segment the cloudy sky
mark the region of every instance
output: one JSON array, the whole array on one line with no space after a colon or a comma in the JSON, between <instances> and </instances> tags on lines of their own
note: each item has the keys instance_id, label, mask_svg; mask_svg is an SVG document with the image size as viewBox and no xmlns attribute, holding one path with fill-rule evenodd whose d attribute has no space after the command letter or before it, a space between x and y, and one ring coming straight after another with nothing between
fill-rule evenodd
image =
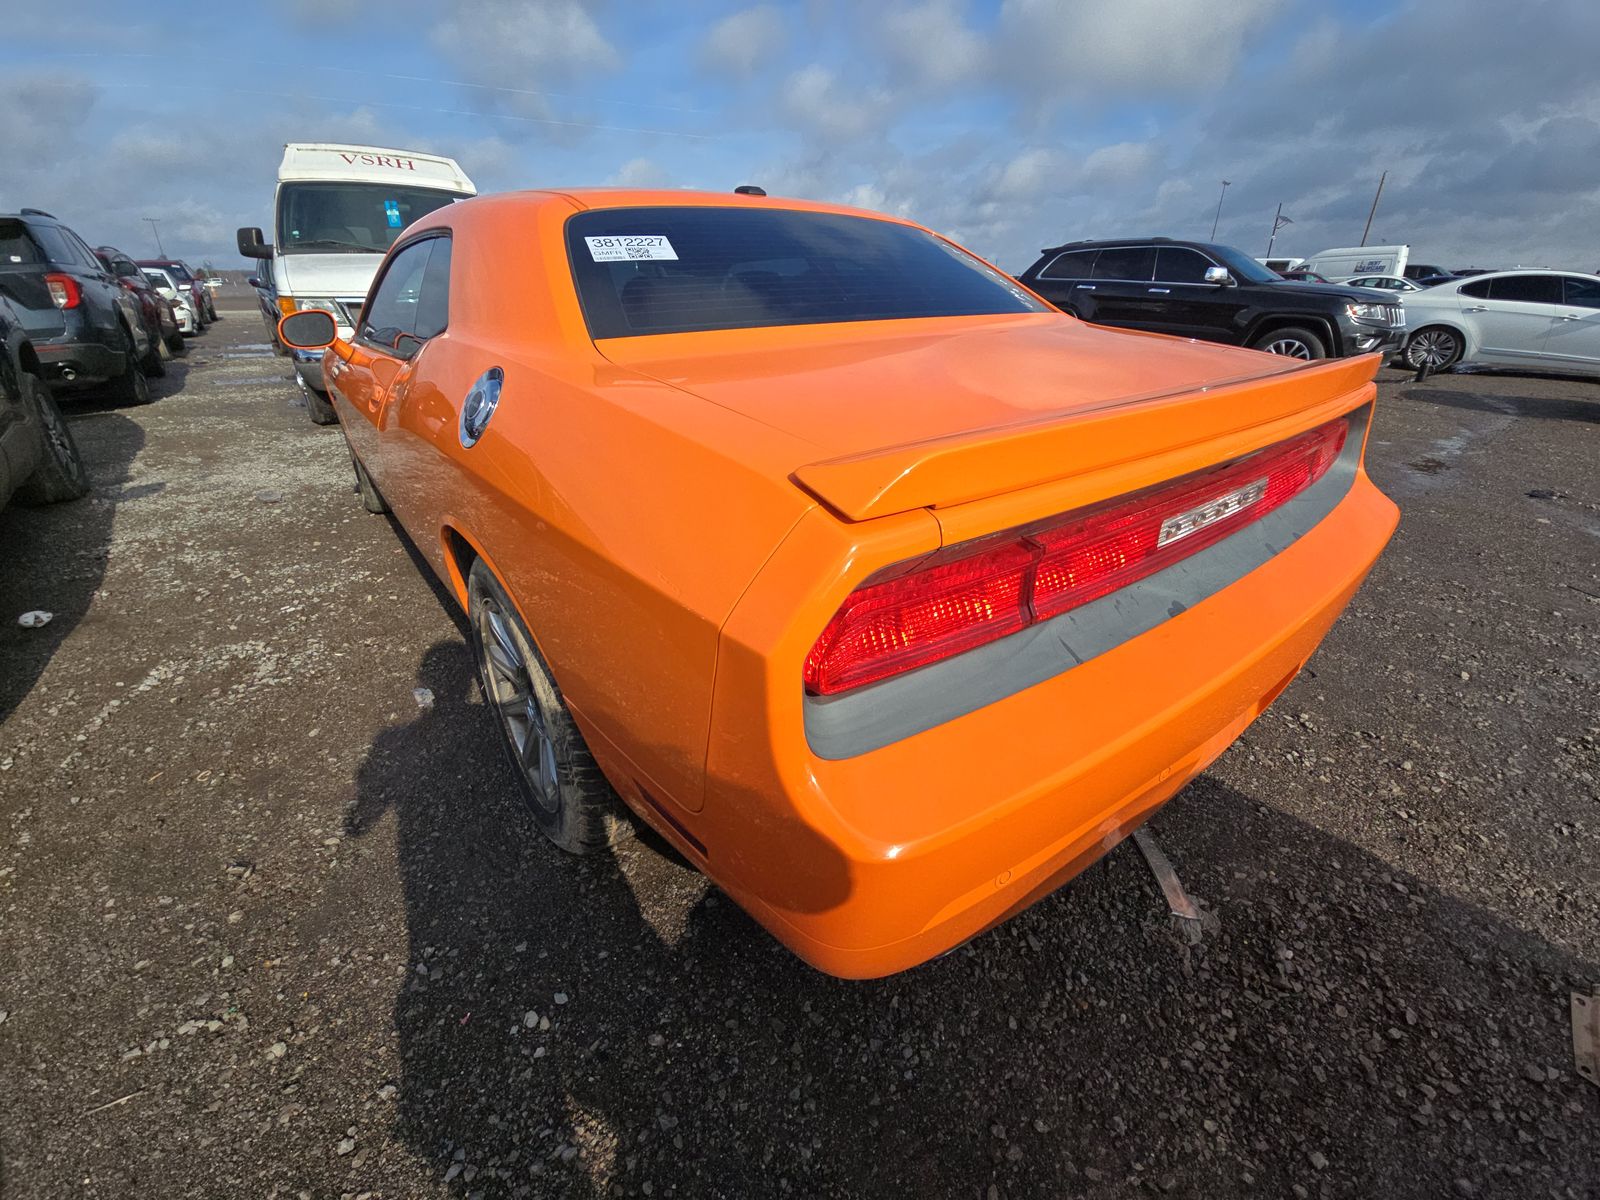
<instances>
[{"instance_id":1,"label":"cloudy sky","mask_svg":"<svg viewBox=\"0 0 1600 1200\"><path fill-rule=\"evenodd\" d=\"M1278 202L1295 223L1279 235L1279 253L1357 243L1381 171L1389 172L1371 242L1410 242L1415 257L1449 266L1537 264L1600 268L1595 232L1600 189L1600 4L1593 0L905 0L811 0L751 5L708 0L290 0L196 5L180 18L161 5L89 0L67 6L27 5L7 15L0 67L0 212L31 204L55 212L91 241L153 253L146 217L159 217L167 251L236 268L235 226L268 223L275 170L285 140L340 140L442 152L458 158L483 191L554 185L641 184L725 189L749 181L781 194L845 201L915 217L1018 272L1049 242L1126 234L1208 237L1222 179L1230 179L1217 238L1262 255Z\"/></svg>"}]
</instances>

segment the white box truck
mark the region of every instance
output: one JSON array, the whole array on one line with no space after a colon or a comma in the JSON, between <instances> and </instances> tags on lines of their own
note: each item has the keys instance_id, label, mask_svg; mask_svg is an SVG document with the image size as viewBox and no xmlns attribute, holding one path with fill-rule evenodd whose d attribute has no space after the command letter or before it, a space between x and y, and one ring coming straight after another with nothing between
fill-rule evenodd
<instances>
[{"instance_id":1,"label":"white box truck","mask_svg":"<svg viewBox=\"0 0 1600 1200\"><path fill-rule=\"evenodd\" d=\"M477 194L475 186L453 159L420 152L380 147L326 143L290 143L285 146L275 192L272 241L266 241L260 227L239 228L236 238L241 255L261 261L253 279L275 348L283 350L275 335L280 316L311 307L334 314L341 338L350 338L383 255L410 223L445 205ZM327 398L320 353L295 350L290 352L313 422L327 425L336 419Z\"/></svg>"},{"instance_id":2,"label":"white box truck","mask_svg":"<svg viewBox=\"0 0 1600 1200\"><path fill-rule=\"evenodd\" d=\"M1331 282L1340 283L1355 277L1373 275L1403 276L1409 256L1409 245L1332 248L1319 252L1304 261L1304 268L1315 272Z\"/></svg>"}]
</instances>

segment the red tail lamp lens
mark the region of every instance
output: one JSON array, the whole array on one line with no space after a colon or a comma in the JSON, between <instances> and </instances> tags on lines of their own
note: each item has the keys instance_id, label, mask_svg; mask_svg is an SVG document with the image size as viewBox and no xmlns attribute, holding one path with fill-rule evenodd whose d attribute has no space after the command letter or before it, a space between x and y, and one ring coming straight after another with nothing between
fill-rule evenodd
<instances>
[{"instance_id":1,"label":"red tail lamp lens","mask_svg":"<svg viewBox=\"0 0 1600 1200\"><path fill-rule=\"evenodd\" d=\"M75 309L81 302L81 291L75 279L66 274L49 273L44 276L52 301L58 309Z\"/></svg>"},{"instance_id":2,"label":"red tail lamp lens","mask_svg":"<svg viewBox=\"0 0 1600 1200\"><path fill-rule=\"evenodd\" d=\"M1344 447L1349 423L1342 419L1239 460L1082 511L937 553L913 568L862 586L850 595L811 650L804 667L804 685L812 694L829 695L872 683L970 650L1114 592L1196 553L1283 505L1322 477Z\"/></svg>"}]
</instances>

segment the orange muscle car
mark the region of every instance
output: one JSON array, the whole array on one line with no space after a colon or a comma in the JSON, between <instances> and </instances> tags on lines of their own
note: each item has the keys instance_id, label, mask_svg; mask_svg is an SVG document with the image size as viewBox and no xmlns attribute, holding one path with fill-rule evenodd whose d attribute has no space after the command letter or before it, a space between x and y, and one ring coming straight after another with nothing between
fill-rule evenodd
<instances>
[{"instance_id":1,"label":"orange muscle car","mask_svg":"<svg viewBox=\"0 0 1600 1200\"><path fill-rule=\"evenodd\" d=\"M318 347L367 507L392 511L467 611L485 690L536 821L557 845L581 852L622 835L631 808L805 961L838 976L870 977L904 969L954 947L1060 886L1118 843L1228 746L1296 675L1373 565L1399 516L1362 468L1377 357L1308 364L1245 350L1084 325L939 235L910 222L840 207L750 195L611 190L501 194L447 206L413 224L388 252L352 341L335 340L330 317L312 310L283 319L286 344Z\"/></svg>"}]
</instances>

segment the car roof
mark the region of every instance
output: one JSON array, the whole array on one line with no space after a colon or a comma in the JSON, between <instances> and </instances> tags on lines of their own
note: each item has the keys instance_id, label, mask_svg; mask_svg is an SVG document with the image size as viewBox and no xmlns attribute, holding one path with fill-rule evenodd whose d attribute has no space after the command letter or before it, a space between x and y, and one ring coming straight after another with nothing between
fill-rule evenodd
<instances>
[{"instance_id":1,"label":"car roof","mask_svg":"<svg viewBox=\"0 0 1600 1200\"><path fill-rule=\"evenodd\" d=\"M642 207L680 207L771 208L792 211L808 211L865 217L921 227L915 221L874 210L795 197L760 196L724 191L611 187L584 187L580 188L556 188L497 194L457 205L481 204L485 200L514 201L562 197L583 210L597 210Z\"/></svg>"}]
</instances>

